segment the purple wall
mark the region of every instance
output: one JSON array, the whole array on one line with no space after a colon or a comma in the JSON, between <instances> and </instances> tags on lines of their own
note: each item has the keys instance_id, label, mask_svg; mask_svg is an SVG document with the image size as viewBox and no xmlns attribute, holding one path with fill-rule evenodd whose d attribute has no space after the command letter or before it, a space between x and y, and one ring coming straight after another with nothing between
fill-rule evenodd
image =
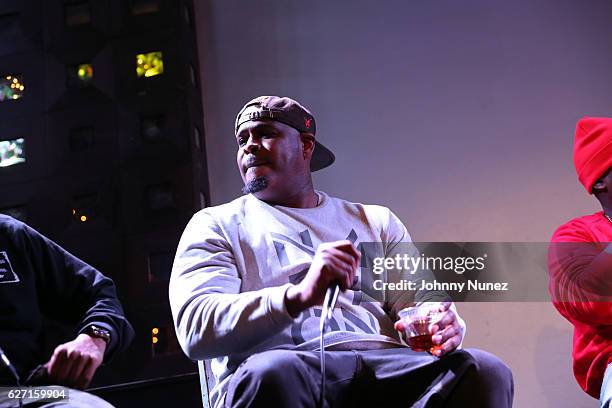
<instances>
[{"instance_id":1,"label":"purple wall","mask_svg":"<svg viewBox=\"0 0 612 408\"><path fill-rule=\"evenodd\" d=\"M252 1L220 0L198 2L199 40L212 201L215 205L237 197L241 184L234 160L233 120L244 101L261 94L289 95L309 106L318 120L318 138L336 153L337 164L315 175L315 186L331 194L356 201L383 204L395 210L416 240L547 241L556 226L572 217L595 211L598 207L577 182L571 158L574 125L582 115L612 116L612 24L612 3L608 1L520 0L509 2L485 0L395 1ZM486 316L472 322L470 343L501 355L516 370L518 406L595 406L573 381L570 364L571 328L548 304L518 305L504 304L488 309ZM513 340L524 316L534 342L520 349ZM545 339L547 330L556 336L542 348L534 339ZM479 306L468 306L465 313L480 317Z\"/></svg>"}]
</instances>

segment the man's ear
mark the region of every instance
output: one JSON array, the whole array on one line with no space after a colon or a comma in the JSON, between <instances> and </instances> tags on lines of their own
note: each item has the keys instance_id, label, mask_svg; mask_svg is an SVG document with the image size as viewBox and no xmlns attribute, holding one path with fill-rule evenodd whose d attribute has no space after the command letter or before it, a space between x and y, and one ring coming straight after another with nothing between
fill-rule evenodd
<instances>
[{"instance_id":1,"label":"man's ear","mask_svg":"<svg viewBox=\"0 0 612 408\"><path fill-rule=\"evenodd\" d=\"M304 157L304 158L309 157L311 156L314 150L315 146L315 139L313 134L311 133L300 133L300 138L301 140Z\"/></svg>"}]
</instances>

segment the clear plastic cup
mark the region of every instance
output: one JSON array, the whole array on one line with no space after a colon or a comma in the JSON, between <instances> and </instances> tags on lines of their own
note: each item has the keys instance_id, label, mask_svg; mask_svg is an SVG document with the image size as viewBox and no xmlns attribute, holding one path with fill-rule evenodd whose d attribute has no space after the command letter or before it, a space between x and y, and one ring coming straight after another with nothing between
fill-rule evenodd
<instances>
[{"instance_id":1,"label":"clear plastic cup","mask_svg":"<svg viewBox=\"0 0 612 408\"><path fill-rule=\"evenodd\" d=\"M416 351L431 351L436 348L432 341L432 336L430 332L430 327L434 324L438 322L441 317L441 313L439 310L439 305L433 305L423 304L423 305L411 307L400 310L398 314L400 319L404 322L406 338L409 346Z\"/></svg>"}]
</instances>

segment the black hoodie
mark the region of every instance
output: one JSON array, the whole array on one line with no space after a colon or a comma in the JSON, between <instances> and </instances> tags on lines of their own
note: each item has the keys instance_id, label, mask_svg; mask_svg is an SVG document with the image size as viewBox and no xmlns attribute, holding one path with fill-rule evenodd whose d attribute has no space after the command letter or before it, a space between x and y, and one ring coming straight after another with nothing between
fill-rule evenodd
<instances>
[{"instance_id":1,"label":"black hoodie","mask_svg":"<svg viewBox=\"0 0 612 408\"><path fill-rule=\"evenodd\" d=\"M80 333L93 324L111 331L111 340L106 349L104 361L110 360L113 354L126 348L134 336L133 329L125 317L116 293L114 282L97 270L71 254L27 225L8 216L0 215L0 346L16 368L23 380L27 373L38 365L46 363L51 355L44 355L42 340L43 316L68 324L75 325L76 333ZM0 366L0 384L14 385L14 381L5 368Z\"/></svg>"}]
</instances>

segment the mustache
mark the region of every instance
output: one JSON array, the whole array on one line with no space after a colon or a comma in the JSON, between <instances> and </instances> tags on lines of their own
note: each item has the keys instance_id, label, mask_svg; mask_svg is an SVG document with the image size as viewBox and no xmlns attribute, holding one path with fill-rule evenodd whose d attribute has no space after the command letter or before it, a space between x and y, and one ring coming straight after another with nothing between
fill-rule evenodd
<instances>
[{"instance_id":1,"label":"mustache","mask_svg":"<svg viewBox=\"0 0 612 408\"><path fill-rule=\"evenodd\" d=\"M247 157L244 163L244 167L246 168L253 167L253 166L265 163L267 163L267 161L263 160L262 159L252 155Z\"/></svg>"}]
</instances>

